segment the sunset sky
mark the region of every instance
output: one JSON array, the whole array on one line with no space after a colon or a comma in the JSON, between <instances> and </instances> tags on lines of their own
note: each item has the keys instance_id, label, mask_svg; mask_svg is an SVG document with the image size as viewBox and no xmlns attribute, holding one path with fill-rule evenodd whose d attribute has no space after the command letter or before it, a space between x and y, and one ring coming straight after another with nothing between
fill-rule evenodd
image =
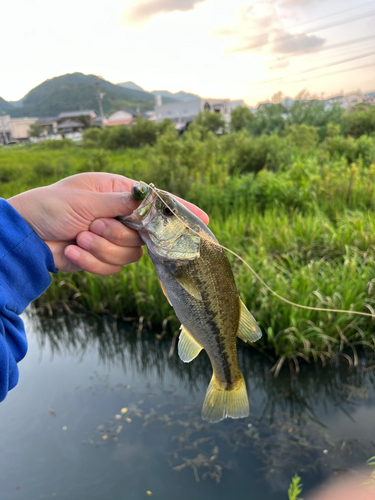
<instances>
[{"instance_id":1,"label":"sunset sky","mask_svg":"<svg viewBox=\"0 0 375 500\"><path fill-rule=\"evenodd\" d=\"M204 97L243 99L251 106L281 90L286 95L293 97L304 88L315 94L328 96L342 92L375 91L375 2L355 2L351 0L268 0L254 1L232 0L107 0L101 3L78 0L65 0L59 3L46 0L7 2L0 2L0 96L7 100L19 100L32 88L49 78L67 73L77 72L99 75L114 83L133 81L147 90L165 89L174 92L181 90L196 93Z\"/></svg>"}]
</instances>

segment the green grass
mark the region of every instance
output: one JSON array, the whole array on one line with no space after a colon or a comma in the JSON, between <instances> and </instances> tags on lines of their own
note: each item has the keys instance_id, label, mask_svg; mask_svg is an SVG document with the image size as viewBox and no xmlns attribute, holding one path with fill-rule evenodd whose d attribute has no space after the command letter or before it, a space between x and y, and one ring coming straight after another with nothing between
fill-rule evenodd
<instances>
[{"instance_id":1,"label":"green grass","mask_svg":"<svg viewBox=\"0 0 375 500\"><path fill-rule=\"evenodd\" d=\"M316 155L297 155L289 165L274 172L263 170L259 174L231 172L228 143L210 135L203 143L190 136L182 143L162 136L154 147L113 152L80 148L68 145L60 149L51 149L40 145L0 149L0 195L6 198L26 189L51 183L65 176L84 171L108 171L155 183L161 188L169 189L191 200L206 210L210 217L210 227L220 242L243 257L276 293L301 305L371 312L375 309L375 218L374 211L375 189L375 164L364 167L361 160L351 164L344 158L327 159L317 148ZM335 356L342 356L350 363L356 363L358 348L375 349L374 322L368 317L305 310L290 306L271 294L238 259L229 254L240 295L255 316L264 334L256 346L279 360L276 372L284 360L292 360L297 368L300 359L324 362ZM161 330L164 319L174 315L162 292L150 259L145 255L138 263L125 267L117 275L103 278L85 273L59 274L53 277L52 285L36 303L50 309L60 304L70 307L75 305L94 313L109 313L123 317L141 318Z\"/></svg>"}]
</instances>

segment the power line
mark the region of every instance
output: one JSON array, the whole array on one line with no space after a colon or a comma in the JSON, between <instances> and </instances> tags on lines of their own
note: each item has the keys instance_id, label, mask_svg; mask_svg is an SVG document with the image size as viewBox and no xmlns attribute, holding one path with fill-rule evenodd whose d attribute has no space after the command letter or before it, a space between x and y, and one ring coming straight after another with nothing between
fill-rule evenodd
<instances>
[{"instance_id":1,"label":"power line","mask_svg":"<svg viewBox=\"0 0 375 500\"><path fill-rule=\"evenodd\" d=\"M348 8L335 13L329 14L325 16L319 17L321 18L316 18L312 20L307 21L296 26L289 28L288 29L288 30L292 30L297 29L301 26L315 22L321 21L328 18L332 17L337 16L350 11L359 9L370 5L374 5L374 1L370 1L372 2L367 2L363 4Z\"/></svg>"},{"instance_id":2,"label":"power line","mask_svg":"<svg viewBox=\"0 0 375 500\"><path fill-rule=\"evenodd\" d=\"M298 72L290 74L286 76L278 77L264 80L250 84L249 86L254 86L266 83L282 80L290 77L315 71L329 67L338 65L353 61L362 58L368 57L375 54L375 50L358 56L355 56L319 66Z\"/></svg>"},{"instance_id":3,"label":"power line","mask_svg":"<svg viewBox=\"0 0 375 500\"><path fill-rule=\"evenodd\" d=\"M292 31L296 29L298 29L302 26L327 19L328 18L340 15L349 11L356 10L370 5L374 5L374 1L373 1L352 7L330 14L301 23L299 25L288 28L287 29ZM262 36L264 36L264 34L260 35L259 35L252 37L250 37L249 40L256 40L260 38Z\"/></svg>"},{"instance_id":4,"label":"power line","mask_svg":"<svg viewBox=\"0 0 375 500\"><path fill-rule=\"evenodd\" d=\"M299 38L303 36L325 30L330 28L349 23L368 17L375 16L375 11L371 11L366 13L356 16L344 19L343 20L321 26L317 28L313 28L297 34L292 34L274 39L274 40L248 46L231 50L230 53L240 52L252 49L259 48L284 41Z\"/></svg>"},{"instance_id":5,"label":"power line","mask_svg":"<svg viewBox=\"0 0 375 500\"><path fill-rule=\"evenodd\" d=\"M371 67L375 69L375 64L373 63L369 63L371 64L366 64L354 67L344 69L324 74L325 75L317 75L309 77L309 81L311 79L322 78L334 75L343 73L367 68ZM300 83L305 81L305 79L301 79L299 80L295 80L289 83Z\"/></svg>"},{"instance_id":6,"label":"power line","mask_svg":"<svg viewBox=\"0 0 375 500\"><path fill-rule=\"evenodd\" d=\"M322 52L328 50L330 50L350 45L355 45L353 44L359 43L370 40L375 39L375 35L364 37L357 39L351 40L334 44L328 46L324 46L316 48L308 52L307 53L305 49L292 54L287 55L274 59L273 62L278 61L282 61L293 57L297 57L300 55L308 55Z\"/></svg>"}]
</instances>

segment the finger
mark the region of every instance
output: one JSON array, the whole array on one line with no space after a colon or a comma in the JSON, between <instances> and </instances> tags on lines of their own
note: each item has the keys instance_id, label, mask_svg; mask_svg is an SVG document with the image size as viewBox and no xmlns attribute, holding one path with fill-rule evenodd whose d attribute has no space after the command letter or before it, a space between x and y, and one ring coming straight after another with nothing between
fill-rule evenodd
<instances>
[{"instance_id":1,"label":"finger","mask_svg":"<svg viewBox=\"0 0 375 500\"><path fill-rule=\"evenodd\" d=\"M133 247L140 246L144 244L137 231L125 226L120 222L114 219L106 218L101 218L93 221L89 227L90 231L119 246Z\"/></svg>"},{"instance_id":2,"label":"finger","mask_svg":"<svg viewBox=\"0 0 375 500\"><path fill-rule=\"evenodd\" d=\"M199 218L207 225L209 222L209 217L205 212L195 205L173 194L168 192L168 194L169 194L176 199L192 212L194 214Z\"/></svg>"},{"instance_id":3,"label":"finger","mask_svg":"<svg viewBox=\"0 0 375 500\"><path fill-rule=\"evenodd\" d=\"M73 264L79 268L90 273L104 276L117 273L121 269L121 265L114 265L103 262L87 251L75 245L72 245L65 248L65 257ZM132 256L129 254L127 263L132 263L139 259L139 251L134 247Z\"/></svg>"},{"instance_id":4,"label":"finger","mask_svg":"<svg viewBox=\"0 0 375 500\"><path fill-rule=\"evenodd\" d=\"M173 197L177 199L179 201L185 206L194 214L200 219L201 219L203 223L207 225L209 222L209 217L205 212L195 205L182 199L178 197L173 195Z\"/></svg>"},{"instance_id":5,"label":"finger","mask_svg":"<svg viewBox=\"0 0 375 500\"><path fill-rule=\"evenodd\" d=\"M77 245L90 253L95 257L102 262L113 265L125 265L139 259L142 254L142 250L141 246L130 247L117 245L89 231L84 231L79 234L76 239Z\"/></svg>"}]
</instances>

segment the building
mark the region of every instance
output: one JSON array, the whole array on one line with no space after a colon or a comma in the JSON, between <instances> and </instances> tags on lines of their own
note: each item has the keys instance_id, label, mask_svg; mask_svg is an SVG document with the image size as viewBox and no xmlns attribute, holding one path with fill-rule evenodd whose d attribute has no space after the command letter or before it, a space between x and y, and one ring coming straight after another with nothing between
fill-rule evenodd
<instances>
[{"instance_id":1,"label":"building","mask_svg":"<svg viewBox=\"0 0 375 500\"><path fill-rule=\"evenodd\" d=\"M131 110L127 109L120 109L108 116L105 122L105 126L128 125L129 125L136 119L137 113Z\"/></svg>"},{"instance_id":2,"label":"building","mask_svg":"<svg viewBox=\"0 0 375 500\"><path fill-rule=\"evenodd\" d=\"M10 122L11 135L11 139L22 142L29 140L29 129L30 125L35 124L38 118L30 118L26 117L24 118L19 118L11 119Z\"/></svg>"},{"instance_id":3,"label":"building","mask_svg":"<svg viewBox=\"0 0 375 500\"><path fill-rule=\"evenodd\" d=\"M11 139L11 138L10 115L0 115L0 145L4 145L8 144Z\"/></svg>"},{"instance_id":4,"label":"building","mask_svg":"<svg viewBox=\"0 0 375 500\"><path fill-rule=\"evenodd\" d=\"M58 129L58 125L57 118L55 117L48 117L46 118L38 118L36 122L35 123L44 127L45 130L43 135L53 135L57 133Z\"/></svg>"},{"instance_id":5,"label":"building","mask_svg":"<svg viewBox=\"0 0 375 500\"><path fill-rule=\"evenodd\" d=\"M199 113L206 110L213 112L220 113L227 122L230 122L231 102L229 99L206 99L199 98L189 101L172 103L159 106L157 104L155 107L156 122L158 123L166 119L172 120L177 125L191 123Z\"/></svg>"},{"instance_id":6,"label":"building","mask_svg":"<svg viewBox=\"0 0 375 500\"><path fill-rule=\"evenodd\" d=\"M66 134L70 133L81 132L84 128L84 126L82 122L75 120L69 119L67 119L63 121L59 123L58 122L57 129L58 133L62 135L64 137L66 137Z\"/></svg>"}]
</instances>

